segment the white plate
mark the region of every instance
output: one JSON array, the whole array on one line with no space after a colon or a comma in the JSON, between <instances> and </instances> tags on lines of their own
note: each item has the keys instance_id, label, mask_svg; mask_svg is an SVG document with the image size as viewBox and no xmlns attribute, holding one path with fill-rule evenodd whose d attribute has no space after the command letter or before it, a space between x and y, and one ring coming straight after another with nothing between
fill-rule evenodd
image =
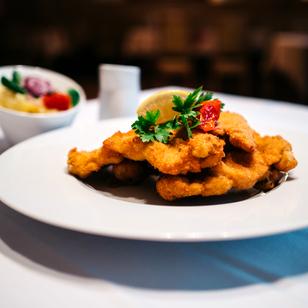
<instances>
[{"instance_id":1,"label":"white plate","mask_svg":"<svg viewBox=\"0 0 308 308\"><path fill-rule=\"evenodd\" d=\"M174 206L162 201L149 186L139 187L110 187L110 185L101 185L100 189L96 189L66 173L66 159L68 150L75 146L81 149L90 149L100 146L102 140L118 130L128 130L132 120L124 119L113 119L89 126L58 130L34 138L19 144L0 155L0 199L13 209L37 220L65 228L94 234L136 239L171 241L197 241L247 238L283 232L308 226L307 167L308 135L307 125L303 119L302 125L291 125L292 121L300 123L299 116L308 111L299 108L297 118L291 119L286 128L283 115L280 122L271 121L272 127L266 126L261 122L264 117L251 117L255 128L272 133L280 133L292 143L300 165L291 173L290 180L284 183L276 189L266 194L253 197L242 201L204 206L199 198L180 203L180 206Z\"/></svg>"}]
</instances>

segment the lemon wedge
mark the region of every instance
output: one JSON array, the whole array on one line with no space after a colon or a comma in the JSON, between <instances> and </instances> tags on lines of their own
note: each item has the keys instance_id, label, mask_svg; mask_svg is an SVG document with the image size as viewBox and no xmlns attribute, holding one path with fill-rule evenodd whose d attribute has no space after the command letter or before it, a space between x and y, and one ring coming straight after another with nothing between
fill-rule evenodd
<instances>
[{"instance_id":1,"label":"lemon wedge","mask_svg":"<svg viewBox=\"0 0 308 308\"><path fill-rule=\"evenodd\" d=\"M138 116L145 116L147 111L159 110L160 114L159 118L157 122L158 124L166 122L172 119L178 113L171 108L174 106L172 101L174 95L178 96L185 100L185 99L189 93L188 91L180 90L163 90L158 92L157 92L152 95L148 97L143 101L142 101L137 110Z\"/></svg>"}]
</instances>

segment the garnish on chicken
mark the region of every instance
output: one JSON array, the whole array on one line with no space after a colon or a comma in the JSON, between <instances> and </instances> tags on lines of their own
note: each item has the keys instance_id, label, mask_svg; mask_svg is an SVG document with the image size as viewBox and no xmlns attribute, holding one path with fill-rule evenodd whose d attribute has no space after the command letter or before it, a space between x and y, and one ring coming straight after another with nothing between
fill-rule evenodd
<instances>
[{"instance_id":1,"label":"garnish on chicken","mask_svg":"<svg viewBox=\"0 0 308 308\"><path fill-rule=\"evenodd\" d=\"M200 87L187 95L185 99L177 95L174 95L172 100L173 104L172 110L178 113L173 118L163 123L158 124L160 114L160 110L154 110L146 111L145 116L139 115L137 120L132 124L132 128L143 142L158 141L164 143L170 142L171 137L176 130L184 130L184 137L188 139L192 138L193 130L199 127L202 131L207 132L213 130L216 128L219 117L223 104L217 99L213 99L213 94L210 92L204 92L202 87Z\"/></svg>"}]
</instances>

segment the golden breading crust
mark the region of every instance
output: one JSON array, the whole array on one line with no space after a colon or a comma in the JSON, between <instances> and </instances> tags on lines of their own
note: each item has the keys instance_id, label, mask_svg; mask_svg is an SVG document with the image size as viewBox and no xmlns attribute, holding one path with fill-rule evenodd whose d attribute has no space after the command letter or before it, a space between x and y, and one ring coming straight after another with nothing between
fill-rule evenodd
<instances>
[{"instance_id":1,"label":"golden breading crust","mask_svg":"<svg viewBox=\"0 0 308 308\"><path fill-rule=\"evenodd\" d=\"M215 166L224 156L223 146L224 147L224 141L213 135L201 133L195 133L192 139L186 140L178 138L174 138L169 144L165 144L158 142L143 143L133 130L126 133L118 132L106 140L104 142L104 147L121 154L126 158L139 161L144 160L148 161L151 165L162 173L175 175L180 174L185 174L189 172L199 172L204 168Z\"/></svg>"},{"instance_id":2,"label":"golden breading crust","mask_svg":"<svg viewBox=\"0 0 308 308\"><path fill-rule=\"evenodd\" d=\"M212 169L213 174L217 176L222 175L232 180L232 187L236 189L243 190L251 188L255 185L255 183L264 177L268 170L268 166L263 159L262 154L258 151L254 151L253 153L249 153L242 151L238 152L228 153L225 159Z\"/></svg>"},{"instance_id":3,"label":"golden breading crust","mask_svg":"<svg viewBox=\"0 0 308 308\"><path fill-rule=\"evenodd\" d=\"M183 176L175 176L163 175L156 183L156 187L157 191L162 198L169 201L186 197L196 196L200 195L202 196L206 196L221 195L228 192L232 187L232 181L226 177L222 176L208 176L201 180L190 181L187 177Z\"/></svg>"},{"instance_id":4,"label":"golden breading crust","mask_svg":"<svg viewBox=\"0 0 308 308\"><path fill-rule=\"evenodd\" d=\"M192 139L186 140L175 138L169 144L165 144L158 142L153 142L148 145L144 152L145 158L151 165L162 173L174 175L181 174L186 174L189 172L194 172L192 173L200 172L205 168L214 167L224 156L223 148L225 143L217 137L209 134L199 133L195 133Z\"/></svg>"},{"instance_id":5,"label":"golden breading crust","mask_svg":"<svg viewBox=\"0 0 308 308\"><path fill-rule=\"evenodd\" d=\"M246 190L252 188L260 181L264 183L259 187L269 187L269 182L277 181L278 177L277 171L288 171L294 168L298 164L292 153L290 144L280 136L268 137L262 137L255 135L257 148L254 152L248 153L240 150L228 153L224 159L211 169L208 175L204 175L203 179L190 180L184 176L163 176L157 181L156 186L157 190L161 197L169 201L190 196L198 196L196 195L207 196L220 195L226 193L232 188L239 190Z\"/></svg>"},{"instance_id":6,"label":"golden breading crust","mask_svg":"<svg viewBox=\"0 0 308 308\"><path fill-rule=\"evenodd\" d=\"M78 151L74 147L68 154L68 161L67 159L68 168L68 172L81 178L87 178L91 173L99 171L103 166L112 164L116 164L120 163L123 159L122 155L103 147L92 151Z\"/></svg>"},{"instance_id":7,"label":"golden breading crust","mask_svg":"<svg viewBox=\"0 0 308 308\"><path fill-rule=\"evenodd\" d=\"M264 159L268 165L272 165L279 170L286 172L296 167L297 161L294 156L292 152L292 148L289 142L284 139L280 136L267 136L261 137L257 134L255 134L256 144L257 142L258 149L262 154Z\"/></svg>"},{"instance_id":8,"label":"golden breading crust","mask_svg":"<svg viewBox=\"0 0 308 308\"><path fill-rule=\"evenodd\" d=\"M145 160L144 151L147 147L147 143L143 143L133 130L131 130L126 133L118 132L114 134L103 142L103 146L111 150L120 154L126 158L131 160L140 161Z\"/></svg>"},{"instance_id":9,"label":"golden breading crust","mask_svg":"<svg viewBox=\"0 0 308 308\"><path fill-rule=\"evenodd\" d=\"M213 131L213 133L222 136L227 135L231 144L235 147L239 148L247 152L252 152L256 149L256 144L254 138L254 131L248 124L245 118L240 115L236 113L230 112L222 112L220 115L217 129Z\"/></svg>"},{"instance_id":10,"label":"golden breading crust","mask_svg":"<svg viewBox=\"0 0 308 308\"><path fill-rule=\"evenodd\" d=\"M173 178L169 176L166 180L164 176L156 182L156 186L158 193L166 200L172 200L189 196L201 195L202 196L209 196L225 194L227 192L232 188L240 190L250 189L267 174L268 166L265 164L260 152L249 153L242 151L240 152L228 153L227 157L216 166L211 169L211 175L205 175L203 179L189 181L186 177L177 176Z\"/></svg>"},{"instance_id":11,"label":"golden breading crust","mask_svg":"<svg viewBox=\"0 0 308 308\"><path fill-rule=\"evenodd\" d=\"M143 162L134 161L125 159L126 160L124 160L118 164L113 165L112 170L112 172L117 180L127 183L135 183L139 182L145 178L148 174L148 171Z\"/></svg>"},{"instance_id":12,"label":"golden breading crust","mask_svg":"<svg viewBox=\"0 0 308 308\"><path fill-rule=\"evenodd\" d=\"M133 130L126 133L117 132L109 138L104 141L102 148L91 152L77 152L76 148L70 151L68 163L69 167L69 172L80 177L86 177L92 172L96 172L103 166L107 164L116 164L123 160L117 158L122 157L136 161L147 161L156 169L163 173L175 175L180 174L185 174L189 172L199 172L203 169L215 166L224 156L224 141L213 135L201 133L195 133L192 139L186 140L175 138L168 144L157 142L143 143ZM110 153L112 161L105 160L106 155L100 156L105 153Z\"/></svg>"}]
</instances>

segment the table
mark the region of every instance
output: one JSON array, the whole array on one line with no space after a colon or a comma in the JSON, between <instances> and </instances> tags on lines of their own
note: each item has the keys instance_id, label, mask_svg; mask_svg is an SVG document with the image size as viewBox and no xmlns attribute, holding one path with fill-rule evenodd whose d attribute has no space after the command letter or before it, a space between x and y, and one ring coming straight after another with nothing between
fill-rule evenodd
<instances>
[{"instance_id":1,"label":"table","mask_svg":"<svg viewBox=\"0 0 308 308\"><path fill-rule=\"evenodd\" d=\"M20 214L0 202L0 308L31 307L68 307L106 307L110 308L119 307L131 308L142 307L208 307L212 308L231 307L291 307L300 308L308 307L308 229L274 236L245 240L218 242L188 243L166 243L126 240L88 235L58 228L35 221ZM245 114L253 124L255 112L265 104L283 114L283 105L277 105L273 102L227 95L222 95L225 101L236 109L241 109L242 104L250 104L250 115ZM83 108L73 125L82 125L96 120L97 104L93 101ZM298 112L304 116L308 115L308 108L298 106ZM143 95L150 94L146 90ZM3 139L0 144L4 147Z\"/></svg>"}]
</instances>

